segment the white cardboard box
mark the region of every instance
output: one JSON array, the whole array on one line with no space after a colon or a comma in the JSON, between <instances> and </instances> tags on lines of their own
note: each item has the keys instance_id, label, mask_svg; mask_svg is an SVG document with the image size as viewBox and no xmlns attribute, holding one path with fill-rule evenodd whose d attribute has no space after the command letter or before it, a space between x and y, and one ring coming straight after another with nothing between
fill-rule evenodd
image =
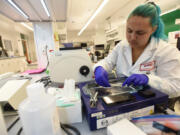
<instances>
[{"instance_id":1,"label":"white cardboard box","mask_svg":"<svg viewBox=\"0 0 180 135\"><path fill-rule=\"evenodd\" d=\"M82 122L82 104L80 92L80 89L75 89L75 97L74 99L69 101L66 99L64 99L63 90L65 89L61 88L52 87L48 88L48 89L47 93L56 97L56 105L58 110L59 118L60 122L63 123L67 124L78 123Z\"/></svg>"},{"instance_id":2,"label":"white cardboard box","mask_svg":"<svg viewBox=\"0 0 180 135\"><path fill-rule=\"evenodd\" d=\"M61 123L64 123L69 124L82 122L82 110L81 99L80 99L77 101L73 102L74 105L73 106L63 107L58 107L59 117Z\"/></svg>"},{"instance_id":3,"label":"white cardboard box","mask_svg":"<svg viewBox=\"0 0 180 135\"><path fill-rule=\"evenodd\" d=\"M107 135L148 135L142 131L131 122L130 121L126 119L123 119L107 127Z\"/></svg>"},{"instance_id":4,"label":"white cardboard box","mask_svg":"<svg viewBox=\"0 0 180 135\"><path fill-rule=\"evenodd\" d=\"M26 86L29 84L29 80L25 79L21 80L11 80L6 82L0 89L0 102L7 102L16 110L17 110L19 105L27 96L26 90Z\"/></svg>"}]
</instances>

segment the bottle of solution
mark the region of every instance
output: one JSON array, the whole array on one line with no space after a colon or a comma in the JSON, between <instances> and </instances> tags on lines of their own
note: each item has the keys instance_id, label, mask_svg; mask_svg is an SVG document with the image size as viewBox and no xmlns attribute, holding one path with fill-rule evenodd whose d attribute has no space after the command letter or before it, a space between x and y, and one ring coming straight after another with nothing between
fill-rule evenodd
<instances>
[{"instance_id":1,"label":"bottle of solution","mask_svg":"<svg viewBox=\"0 0 180 135\"><path fill-rule=\"evenodd\" d=\"M25 135L62 135L61 129L60 128L60 124L58 114L56 108L55 98L52 96L45 93L45 91L44 87L42 83L36 83L29 85L27 88L27 92L28 98L26 99L20 104L19 109L19 113Z\"/></svg>"},{"instance_id":2,"label":"bottle of solution","mask_svg":"<svg viewBox=\"0 0 180 135\"><path fill-rule=\"evenodd\" d=\"M97 63L97 57L98 56L94 55L94 62Z\"/></svg>"}]
</instances>

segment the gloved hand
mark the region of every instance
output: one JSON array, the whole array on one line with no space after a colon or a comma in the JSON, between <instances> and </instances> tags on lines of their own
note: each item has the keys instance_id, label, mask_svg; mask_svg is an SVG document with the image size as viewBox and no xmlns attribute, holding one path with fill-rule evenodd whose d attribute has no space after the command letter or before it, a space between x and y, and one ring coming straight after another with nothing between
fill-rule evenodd
<instances>
[{"instance_id":1,"label":"gloved hand","mask_svg":"<svg viewBox=\"0 0 180 135\"><path fill-rule=\"evenodd\" d=\"M149 80L149 78L144 74L133 74L125 80L122 86L126 86L124 85L130 86L132 84L135 86L146 85L147 85L147 84Z\"/></svg>"},{"instance_id":2,"label":"gloved hand","mask_svg":"<svg viewBox=\"0 0 180 135\"><path fill-rule=\"evenodd\" d=\"M98 84L105 87L110 87L110 85L108 81L108 74L102 66L97 66L99 67L96 67L95 71L94 75L95 73L95 79L97 83Z\"/></svg>"}]
</instances>

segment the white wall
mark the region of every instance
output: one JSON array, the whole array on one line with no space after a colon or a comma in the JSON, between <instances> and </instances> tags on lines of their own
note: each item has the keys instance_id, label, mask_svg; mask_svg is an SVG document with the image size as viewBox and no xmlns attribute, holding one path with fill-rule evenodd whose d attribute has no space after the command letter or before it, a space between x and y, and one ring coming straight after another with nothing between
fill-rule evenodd
<instances>
[{"instance_id":1,"label":"white wall","mask_svg":"<svg viewBox=\"0 0 180 135\"><path fill-rule=\"evenodd\" d=\"M126 40L126 24L123 24L119 26L119 39L122 40Z\"/></svg>"},{"instance_id":2,"label":"white wall","mask_svg":"<svg viewBox=\"0 0 180 135\"><path fill-rule=\"evenodd\" d=\"M33 35L33 32L29 30L23 26L19 23L17 23L4 16L0 14L0 34L2 38L2 40L7 39L7 40L11 40L12 46L14 51L18 49L19 52L18 55L21 56L23 55L22 45L20 35L20 33L24 34L28 36L28 42L27 40L29 55L32 61L36 61L35 47Z\"/></svg>"},{"instance_id":3,"label":"white wall","mask_svg":"<svg viewBox=\"0 0 180 135\"><path fill-rule=\"evenodd\" d=\"M58 36L58 38L59 40L54 40L55 46L55 50L59 50L60 47L64 47L65 46L59 43L67 43L67 30L66 23L64 22L53 22L52 24L54 36ZM59 38L59 34L64 35L66 36L64 40L63 41L61 37L61 39Z\"/></svg>"},{"instance_id":4,"label":"white wall","mask_svg":"<svg viewBox=\"0 0 180 135\"><path fill-rule=\"evenodd\" d=\"M93 37L94 39L94 43L95 45L100 44L106 44L106 39L105 30L103 29L98 29Z\"/></svg>"},{"instance_id":5,"label":"white wall","mask_svg":"<svg viewBox=\"0 0 180 135\"><path fill-rule=\"evenodd\" d=\"M30 54L31 60L36 61L37 61L37 57L35 49L35 44L33 35L31 36L29 36L28 40L29 42L28 43L30 51Z\"/></svg>"}]
</instances>

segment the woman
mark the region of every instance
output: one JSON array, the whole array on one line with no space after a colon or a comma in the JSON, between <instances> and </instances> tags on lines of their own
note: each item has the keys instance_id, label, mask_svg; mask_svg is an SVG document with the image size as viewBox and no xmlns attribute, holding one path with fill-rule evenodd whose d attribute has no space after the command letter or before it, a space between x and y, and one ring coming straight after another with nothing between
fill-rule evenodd
<instances>
[{"instance_id":1,"label":"woman","mask_svg":"<svg viewBox=\"0 0 180 135\"><path fill-rule=\"evenodd\" d=\"M128 77L123 84L123 86L128 85L149 85L152 87L162 91L172 97L180 96L180 52L174 47L165 42L166 38L163 31L164 28L162 20L160 18L160 8L152 2L147 4L141 5L134 9L127 19L126 34L127 41L121 41L106 58L98 63L94 67L95 79L98 84L105 87L109 87L110 85L108 81L108 72L112 72L112 69L116 68L116 73L118 77L128 76Z\"/></svg>"}]
</instances>

